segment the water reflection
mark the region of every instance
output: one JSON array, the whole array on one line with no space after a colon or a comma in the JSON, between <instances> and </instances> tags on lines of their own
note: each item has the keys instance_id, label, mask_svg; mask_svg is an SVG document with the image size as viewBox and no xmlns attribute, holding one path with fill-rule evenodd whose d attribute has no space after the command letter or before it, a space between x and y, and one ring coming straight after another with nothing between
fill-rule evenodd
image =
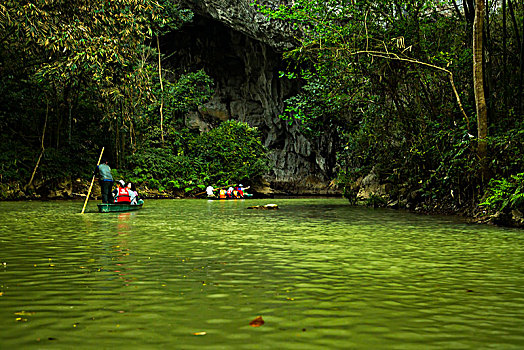
<instances>
[{"instance_id":1,"label":"water reflection","mask_svg":"<svg viewBox=\"0 0 524 350\"><path fill-rule=\"evenodd\" d=\"M128 259L130 255L130 251L127 240L130 232L130 220L133 213L129 212L127 213L119 213L118 216L117 232L118 236L117 241L118 244L113 246L112 254L117 270L113 271L118 274L118 277L124 282L124 286L128 286L132 282L132 278L130 275L132 268L127 267Z\"/></svg>"},{"instance_id":2,"label":"water reflection","mask_svg":"<svg viewBox=\"0 0 524 350\"><path fill-rule=\"evenodd\" d=\"M246 210L247 206L267 204L267 201L226 201L180 200L150 201L138 212L78 215L81 202L0 203L0 321L3 326L0 348L36 347L84 348L121 346L128 343L137 348L177 347L187 349L205 348L358 349L396 348L403 349L481 348L485 347L518 348L524 343L524 332L520 324L524 314L524 241L520 231L465 224L456 218L419 216L393 211L348 207L343 200L271 200L282 208L277 211ZM265 325L255 328L248 324L257 316L263 316Z\"/></svg>"}]
</instances>

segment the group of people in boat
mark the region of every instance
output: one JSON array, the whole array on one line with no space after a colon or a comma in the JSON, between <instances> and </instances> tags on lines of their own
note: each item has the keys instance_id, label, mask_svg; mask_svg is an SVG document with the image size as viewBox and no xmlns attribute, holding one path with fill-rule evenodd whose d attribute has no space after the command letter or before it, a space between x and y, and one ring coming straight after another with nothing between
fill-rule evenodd
<instances>
[{"instance_id":1,"label":"group of people in boat","mask_svg":"<svg viewBox=\"0 0 524 350\"><path fill-rule=\"evenodd\" d=\"M113 203L122 204L128 204L135 205L138 203L139 197L135 184L130 182L126 184L122 179L117 182L117 187L112 191L112 195Z\"/></svg>"},{"instance_id":2,"label":"group of people in boat","mask_svg":"<svg viewBox=\"0 0 524 350\"><path fill-rule=\"evenodd\" d=\"M116 182L117 187L113 190L114 179L111 173L111 169L108 164L108 160L103 158L100 163L95 169L94 176L98 176L102 197L102 202L105 203L127 204L136 205L139 200L139 196L136 187L133 183L125 183L123 179ZM225 187L219 188L215 188L211 185L206 188L206 191L208 198L226 199L240 199L249 196L245 191L251 187L245 187L241 184L239 184L234 187L230 186L226 189ZM214 193L218 190L217 194Z\"/></svg>"},{"instance_id":3,"label":"group of people in boat","mask_svg":"<svg viewBox=\"0 0 524 350\"><path fill-rule=\"evenodd\" d=\"M206 188L207 198L231 199L238 199L245 198L247 195L246 190L250 188L249 186L244 188L242 184L238 184L236 187L230 186L226 189L225 187L221 188L215 188L211 185ZM213 193L218 190L217 194Z\"/></svg>"},{"instance_id":4,"label":"group of people in boat","mask_svg":"<svg viewBox=\"0 0 524 350\"><path fill-rule=\"evenodd\" d=\"M101 187L102 201L103 203L128 204L135 205L138 203L139 197L138 193L134 184L130 182L126 184L124 180L120 180L116 182L117 187L113 190L113 185L114 181L111 172L107 159L102 159L101 163L96 167L94 176L98 175L100 187Z\"/></svg>"}]
</instances>

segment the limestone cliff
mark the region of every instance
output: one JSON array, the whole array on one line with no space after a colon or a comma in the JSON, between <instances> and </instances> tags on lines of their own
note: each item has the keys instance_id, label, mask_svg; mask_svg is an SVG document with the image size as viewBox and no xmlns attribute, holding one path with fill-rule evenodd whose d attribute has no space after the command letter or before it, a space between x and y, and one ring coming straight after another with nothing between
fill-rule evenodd
<instances>
[{"instance_id":1,"label":"limestone cliff","mask_svg":"<svg viewBox=\"0 0 524 350\"><path fill-rule=\"evenodd\" d=\"M316 140L308 140L303 136L295 125L290 125L279 118L284 106L284 101L298 91L299 86L294 82L280 78L278 73L282 68L281 51L292 44L292 37L283 25L268 21L250 5L251 0L185 0L184 5L192 9L195 14L194 20L179 31L163 38L163 51L171 56L169 64L180 71L193 69L204 69L215 81L216 93L210 102L200 107L198 112L189 114L186 121L188 125L204 131L215 125L220 121L231 118L241 120L259 128L263 134L263 141L269 149L273 168L267 179L273 191L297 194L316 194L337 193L336 189L328 185L334 176L335 157L333 136L328 133Z\"/></svg>"},{"instance_id":2,"label":"limestone cliff","mask_svg":"<svg viewBox=\"0 0 524 350\"><path fill-rule=\"evenodd\" d=\"M213 19L232 29L264 43L276 49L292 48L294 41L293 36L285 23L276 21L270 21L252 5L255 0L181 0L182 6L187 7L199 15ZM258 0L256 3L271 6L277 6L281 3L286 3L286 0Z\"/></svg>"}]
</instances>

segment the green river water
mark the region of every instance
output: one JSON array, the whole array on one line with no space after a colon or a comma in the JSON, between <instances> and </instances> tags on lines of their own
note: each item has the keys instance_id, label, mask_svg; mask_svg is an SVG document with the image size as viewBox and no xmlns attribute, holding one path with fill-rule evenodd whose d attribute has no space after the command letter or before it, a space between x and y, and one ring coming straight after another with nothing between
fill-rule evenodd
<instances>
[{"instance_id":1,"label":"green river water","mask_svg":"<svg viewBox=\"0 0 524 350\"><path fill-rule=\"evenodd\" d=\"M97 214L95 202L90 202L86 213L81 216L82 201L36 202L0 202L0 349L344 349L524 349L524 231L467 224L456 218L423 216L397 211L350 207L344 199L272 199L227 201L187 200L148 200L140 212ZM280 211L247 210L247 206L278 203ZM259 315L266 322L257 328L249 325Z\"/></svg>"}]
</instances>

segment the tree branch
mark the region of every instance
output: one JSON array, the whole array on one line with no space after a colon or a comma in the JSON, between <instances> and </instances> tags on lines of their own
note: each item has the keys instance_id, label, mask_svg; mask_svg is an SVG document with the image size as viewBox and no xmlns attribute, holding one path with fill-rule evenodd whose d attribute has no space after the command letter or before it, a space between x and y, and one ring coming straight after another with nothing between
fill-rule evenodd
<instances>
[{"instance_id":1,"label":"tree branch","mask_svg":"<svg viewBox=\"0 0 524 350\"><path fill-rule=\"evenodd\" d=\"M366 54L375 57L393 60L407 62L416 64L424 66L444 72L448 74L453 91L456 98L457 103L461 112L466 120L468 129L469 131L470 125L469 119L464 109L458 92L454 83L453 74L451 71L445 68L441 67L414 59L401 57L392 52L370 51L367 50L363 51L357 51L350 54L355 55Z\"/></svg>"},{"instance_id":2,"label":"tree branch","mask_svg":"<svg viewBox=\"0 0 524 350\"><path fill-rule=\"evenodd\" d=\"M46 100L47 107L46 108L46 113L44 125L41 140L41 152L38 159L36 164L29 182L28 183L24 188L24 190L25 190L31 186L40 162L45 150L44 141L47 123L49 111L49 102L50 101Z\"/></svg>"}]
</instances>

